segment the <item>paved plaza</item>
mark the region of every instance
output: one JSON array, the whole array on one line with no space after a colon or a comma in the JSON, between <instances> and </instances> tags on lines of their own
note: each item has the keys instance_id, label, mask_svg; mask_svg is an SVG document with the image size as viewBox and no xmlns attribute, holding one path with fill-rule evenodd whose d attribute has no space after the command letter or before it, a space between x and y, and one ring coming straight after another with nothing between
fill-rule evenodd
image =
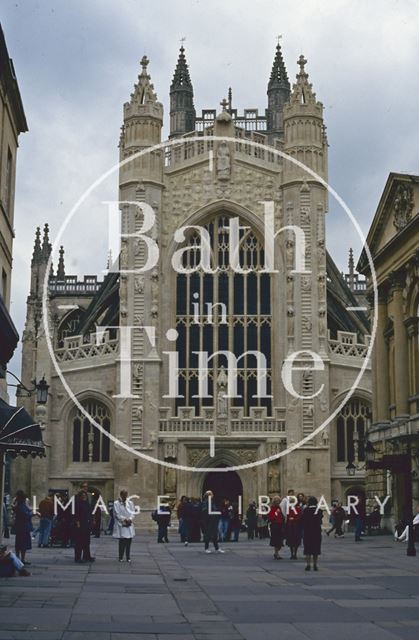
<instances>
[{"instance_id":1,"label":"paved plaza","mask_svg":"<svg viewBox=\"0 0 419 640\"><path fill-rule=\"evenodd\" d=\"M368 640L417 639L419 634L419 557L407 557L405 544L395 544L390 536L371 537L356 545L351 536L341 540L324 538L319 573L305 572L303 559L293 562L288 559L288 549L283 550L283 560L275 561L266 540L224 544L226 554L205 555L201 545L191 545L186 548L177 541L177 535L172 532L173 543L158 545L150 534L140 534L134 540L132 565L115 561L117 541L107 537L92 542L97 561L92 565L75 565L71 549L35 549L30 553L32 577L0 580L0 640L216 640L303 640L309 639Z\"/></svg>"}]
</instances>

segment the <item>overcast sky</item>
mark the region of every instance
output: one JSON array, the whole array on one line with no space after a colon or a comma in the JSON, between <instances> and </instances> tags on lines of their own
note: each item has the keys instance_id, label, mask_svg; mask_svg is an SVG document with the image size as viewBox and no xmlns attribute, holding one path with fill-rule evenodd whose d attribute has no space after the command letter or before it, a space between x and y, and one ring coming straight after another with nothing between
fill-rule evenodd
<instances>
[{"instance_id":1,"label":"overcast sky","mask_svg":"<svg viewBox=\"0 0 419 640\"><path fill-rule=\"evenodd\" d=\"M12 314L20 333L23 328L35 226L49 222L53 238L68 211L91 182L119 160L117 146L124 102L128 100L139 71L139 60L145 52L151 60L149 68L159 100L163 102L167 126L169 88L177 58L180 38L184 36L187 56L194 88L196 109L217 107L231 85L235 108L258 107L263 114L266 104L266 89L278 34L282 34L281 43L290 80L294 81L299 54L304 53L313 88L324 105L329 144L329 181L350 207L366 234L390 170L418 173L419 126L419 76L417 65L419 54L419 3L415 0L306 0L299 2L284 0L137 0L1 1L0 17L11 57L14 63L30 131L20 137L17 174ZM331 203L327 224L328 248L341 269L346 269L348 246L352 245L358 255L361 240L335 204ZM67 272L78 272L83 264L69 239ZM88 259L89 273L98 269L107 261L100 248ZM115 178L106 185L108 196L117 198ZM20 371L20 355L16 353L12 370Z\"/></svg>"}]
</instances>

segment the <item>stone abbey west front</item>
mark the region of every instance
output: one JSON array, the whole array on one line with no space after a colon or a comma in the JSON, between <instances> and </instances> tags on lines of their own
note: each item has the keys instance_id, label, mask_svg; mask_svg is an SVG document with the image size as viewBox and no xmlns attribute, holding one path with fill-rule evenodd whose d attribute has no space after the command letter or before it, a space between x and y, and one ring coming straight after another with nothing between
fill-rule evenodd
<instances>
[{"instance_id":1,"label":"stone abbey west front","mask_svg":"<svg viewBox=\"0 0 419 640\"><path fill-rule=\"evenodd\" d=\"M346 493L362 492L364 447L354 445L353 432L358 431L361 443L369 421L370 393L369 369L365 373L355 393L328 428L285 457L237 472L217 473L217 468L253 463L276 454L311 434L340 404L357 377L368 348L369 328L365 313L346 309L361 306L364 283L354 275L352 256L349 277L342 277L326 249L325 218L328 207L327 190L316 178L274 151L284 152L327 180L327 143L322 108L313 91L301 55L295 84L291 88L280 48L278 44L268 85L268 106L263 116L254 107L241 113L233 106L231 90L218 111L210 108L196 116L193 89L183 47L180 52L170 91L170 146L153 148L162 142L163 110L151 83L146 56L131 98L124 106L124 119L120 140L120 161L135 157L121 166L119 202L147 203L157 215L150 235L159 247L160 261L149 273L135 273L147 260L145 242L123 236L117 269L109 272L101 282L94 276L67 276L62 248L56 270L49 274L48 294L54 352L66 380L85 409L107 431L137 451L172 464L214 469L206 474L156 465L115 446L89 422L67 395L53 367L42 327L42 285L51 251L47 227L36 235L23 345L22 382L45 375L51 385L48 405L35 407L31 398L19 399L43 423L48 451L46 460L12 462L13 485L40 496L49 488L68 489L72 495L79 481L87 479L110 500L122 488L141 495L142 505L154 504L156 495L197 496L216 483L218 495L243 495L244 504L258 495L284 493L290 487L310 494L344 498ZM236 398L226 398L226 361L220 356L210 362L207 397L197 397L199 372L195 351L229 351L237 356L257 350L266 356L267 395L256 398L257 368L251 355L239 361ZM295 273L296 235L289 229L277 234L274 247L275 273L265 273L264 202L273 202L275 229L296 225L305 233L307 274ZM155 346L151 346L144 332L132 331L130 343L130 384L133 398L118 398L123 370L119 327L150 326L155 330ZM301 356L292 384L305 399L298 400L286 391L281 379L281 368L288 355L301 351L319 353L325 370L313 371L311 359ZM140 206L121 204L122 234L138 234L144 222ZM240 221L240 274L229 265L229 223L233 217ZM167 398L170 381L166 354L176 349L179 354L179 398ZM193 226L207 229L214 274L194 269L201 257L200 235ZM172 267L172 257L179 246L187 247L182 263L188 273L177 273ZM348 461L361 462L355 476L348 480L346 472ZM190 226L182 244L174 242L176 230ZM203 322L195 322L197 307ZM169 339L176 328L176 343ZM216 449L209 446L213 435Z\"/></svg>"}]
</instances>

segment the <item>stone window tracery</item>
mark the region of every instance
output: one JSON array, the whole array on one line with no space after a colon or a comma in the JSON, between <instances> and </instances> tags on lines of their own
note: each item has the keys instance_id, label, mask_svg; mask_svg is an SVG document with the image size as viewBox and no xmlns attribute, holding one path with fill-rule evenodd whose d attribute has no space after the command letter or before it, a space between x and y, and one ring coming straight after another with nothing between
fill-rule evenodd
<instances>
[{"instance_id":1,"label":"stone window tracery","mask_svg":"<svg viewBox=\"0 0 419 640\"><path fill-rule=\"evenodd\" d=\"M194 355L193 351L207 351L210 357L216 351L229 350L238 358L247 351L259 351L267 357L267 395L271 395L271 279L269 274L261 273L264 267L264 247L251 228L240 219L240 229L239 262L244 271L250 269L250 273L235 273L230 264L229 215L222 213L205 225L210 237L211 255L211 269L219 268L215 274L204 273L203 269L190 274L178 274L176 288L176 328L178 332L177 350L179 354L179 392L183 397L177 399L175 407L194 406L196 415L201 415L203 407L215 406L214 381L221 366L227 366L226 357L219 356L210 362L208 388L209 398L193 398L198 392L198 356ZM268 416L272 414L271 398L252 398L257 392L257 368L255 356L248 355L239 361L237 379L238 397L230 399L230 406L243 407L244 415L249 415L250 407L265 406ZM200 236L194 232L187 241L190 250L184 253L183 266L190 268L200 266Z\"/></svg>"},{"instance_id":2,"label":"stone window tracery","mask_svg":"<svg viewBox=\"0 0 419 640\"><path fill-rule=\"evenodd\" d=\"M365 401L359 398L353 398L345 405L337 416L336 425L337 459L338 462L353 462L355 458L354 435L355 429L358 433L358 454L357 459L361 462L365 461L365 435L369 424L370 408L369 404Z\"/></svg>"},{"instance_id":3,"label":"stone window tracery","mask_svg":"<svg viewBox=\"0 0 419 640\"><path fill-rule=\"evenodd\" d=\"M72 427L72 458L73 462L110 462L110 441L108 437L97 429L78 408L73 414L71 423ZM88 413L97 423L101 425L106 432L110 433L111 423L111 419L109 409L102 403L94 399L89 399L82 402L82 405Z\"/></svg>"}]
</instances>

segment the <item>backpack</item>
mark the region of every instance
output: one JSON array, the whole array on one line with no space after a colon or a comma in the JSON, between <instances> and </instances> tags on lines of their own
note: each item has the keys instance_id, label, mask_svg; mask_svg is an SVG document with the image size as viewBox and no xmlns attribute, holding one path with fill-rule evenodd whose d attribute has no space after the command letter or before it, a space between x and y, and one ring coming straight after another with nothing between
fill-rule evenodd
<instances>
[{"instance_id":1,"label":"backpack","mask_svg":"<svg viewBox=\"0 0 419 640\"><path fill-rule=\"evenodd\" d=\"M155 511L152 511L151 516L152 520L156 522L157 522L157 510L153 510Z\"/></svg>"}]
</instances>

